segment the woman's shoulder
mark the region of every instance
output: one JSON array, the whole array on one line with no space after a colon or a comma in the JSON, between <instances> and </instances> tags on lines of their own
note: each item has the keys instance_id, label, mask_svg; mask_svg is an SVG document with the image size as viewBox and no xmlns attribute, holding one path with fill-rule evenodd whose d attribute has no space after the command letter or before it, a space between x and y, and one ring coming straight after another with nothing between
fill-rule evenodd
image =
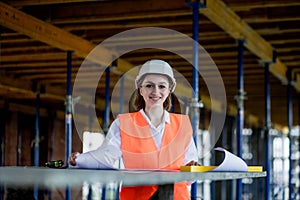
<instances>
[{"instance_id":1,"label":"woman's shoulder","mask_svg":"<svg viewBox=\"0 0 300 200\"><path fill-rule=\"evenodd\" d=\"M184 114L176 113L169 113L170 117L171 118L175 118L184 120L189 121L190 120L188 115Z\"/></svg>"},{"instance_id":2,"label":"woman's shoulder","mask_svg":"<svg viewBox=\"0 0 300 200\"><path fill-rule=\"evenodd\" d=\"M139 111L135 112L126 113L118 114L118 118L127 117L132 116L130 115L135 115L139 113Z\"/></svg>"},{"instance_id":3,"label":"woman's shoulder","mask_svg":"<svg viewBox=\"0 0 300 200\"><path fill-rule=\"evenodd\" d=\"M176 116L181 117L179 116L184 117L188 117L188 115L179 113L172 113L168 112L170 116Z\"/></svg>"}]
</instances>

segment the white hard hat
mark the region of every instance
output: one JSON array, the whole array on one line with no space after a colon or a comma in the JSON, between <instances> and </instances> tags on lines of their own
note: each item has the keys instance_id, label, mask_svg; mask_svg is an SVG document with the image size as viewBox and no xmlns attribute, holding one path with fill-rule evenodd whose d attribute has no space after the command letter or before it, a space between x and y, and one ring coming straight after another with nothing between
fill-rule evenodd
<instances>
[{"instance_id":1,"label":"white hard hat","mask_svg":"<svg viewBox=\"0 0 300 200\"><path fill-rule=\"evenodd\" d=\"M138 76L136 77L135 84L136 88L138 88L138 85L141 79L142 78L147 74L159 74L164 75L168 77L170 81L170 88L172 93L175 89L176 83L174 76L173 71L170 65L166 62L162 60L151 60L144 63L140 69Z\"/></svg>"}]
</instances>

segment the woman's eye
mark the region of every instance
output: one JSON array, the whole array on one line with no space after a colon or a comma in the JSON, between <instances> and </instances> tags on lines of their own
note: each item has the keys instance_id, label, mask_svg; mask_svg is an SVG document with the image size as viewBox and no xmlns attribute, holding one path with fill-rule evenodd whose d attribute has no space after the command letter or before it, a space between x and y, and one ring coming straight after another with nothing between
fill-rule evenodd
<instances>
[{"instance_id":1,"label":"woman's eye","mask_svg":"<svg viewBox=\"0 0 300 200\"><path fill-rule=\"evenodd\" d=\"M144 87L148 88L152 88L154 86L150 84L148 84Z\"/></svg>"},{"instance_id":2,"label":"woman's eye","mask_svg":"<svg viewBox=\"0 0 300 200\"><path fill-rule=\"evenodd\" d=\"M161 89L165 89L167 87L163 85L160 85L159 88Z\"/></svg>"}]
</instances>

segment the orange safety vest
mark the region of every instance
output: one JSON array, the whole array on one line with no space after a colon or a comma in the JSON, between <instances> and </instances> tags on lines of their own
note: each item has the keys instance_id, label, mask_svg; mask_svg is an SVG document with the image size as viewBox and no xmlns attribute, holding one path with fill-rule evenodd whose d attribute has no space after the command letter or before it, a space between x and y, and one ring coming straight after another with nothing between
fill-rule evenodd
<instances>
[{"instance_id":1,"label":"orange safety vest","mask_svg":"<svg viewBox=\"0 0 300 200\"><path fill-rule=\"evenodd\" d=\"M160 150L157 147L150 131L150 127L146 120L140 112L136 112L134 113L121 114L117 117L120 119L120 125L121 147L123 160L125 168L130 169L135 169L139 168L144 169L164 169L179 170L180 166L183 165L183 161L186 150L190 142L192 135L192 129L190 121L187 115L174 114L170 113L170 124L166 122ZM134 200L132 199L147 200L155 193L159 186L134 186L130 187L122 187L120 195L121 200ZM187 187L187 183L183 182L174 184L174 200L185 200L190 198L190 197Z\"/></svg>"}]
</instances>

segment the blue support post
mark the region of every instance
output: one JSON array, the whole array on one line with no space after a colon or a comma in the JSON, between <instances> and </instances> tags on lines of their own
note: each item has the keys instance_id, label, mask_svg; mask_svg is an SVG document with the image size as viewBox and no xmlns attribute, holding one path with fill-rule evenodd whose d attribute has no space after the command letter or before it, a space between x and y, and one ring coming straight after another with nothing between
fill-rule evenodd
<instances>
[{"instance_id":1,"label":"blue support post","mask_svg":"<svg viewBox=\"0 0 300 200\"><path fill-rule=\"evenodd\" d=\"M88 113L89 111L88 124L88 128L89 134L91 134L93 126L93 119L94 119L92 114L90 113L92 113L94 108L93 106L89 106L88 111L89 109ZM88 184L88 191L87 200L92 200L92 192L93 194L92 185L90 184Z\"/></svg>"},{"instance_id":2,"label":"blue support post","mask_svg":"<svg viewBox=\"0 0 300 200\"><path fill-rule=\"evenodd\" d=\"M4 153L5 137L6 121L9 115L8 114L8 103L5 101L3 108L3 109L0 113L0 152L1 150L0 157L0 166L4 166L5 164L5 151ZM4 198L4 191L5 193L4 187L2 184L0 187L0 200L3 200Z\"/></svg>"},{"instance_id":3,"label":"blue support post","mask_svg":"<svg viewBox=\"0 0 300 200\"><path fill-rule=\"evenodd\" d=\"M89 113L88 124L88 128L89 134L91 134L93 126L93 119L94 119L92 114L91 114L93 111L94 107L92 106L91 106L87 109L89 109ZM92 194L93 190L92 189L92 185L90 184L88 184L88 191L87 200L92 200Z\"/></svg>"},{"instance_id":4,"label":"blue support post","mask_svg":"<svg viewBox=\"0 0 300 200\"><path fill-rule=\"evenodd\" d=\"M300 93L298 93L298 126L300 126ZM295 197L300 197L300 187L298 187L298 196ZM298 144L298 152L300 152L300 144ZM300 180L300 172L298 172L298 180ZM300 161L298 157L298 164L300 167ZM300 132L300 127L298 131ZM300 133L298 133L299 134L300 136ZM299 138L298 139L299 141Z\"/></svg>"},{"instance_id":5,"label":"blue support post","mask_svg":"<svg viewBox=\"0 0 300 200\"><path fill-rule=\"evenodd\" d=\"M193 14L193 37L194 41L193 46L193 69L192 82L192 86L194 91L193 96L193 103L194 103L198 102L199 94L199 90L198 65L198 48L199 20L199 3L197 0L192 4ZM199 126L199 111L197 107L196 108L192 108L193 110L192 121L193 133L194 141L197 148L197 134ZM194 182L191 187L191 198L192 200L196 200L197 198L197 182Z\"/></svg>"},{"instance_id":6,"label":"blue support post","mask_svg":"<svg viewBox=\"0 0 300 200\"><path fill-rule=\"evenodd\" d=\"M293 164L292 157L292 139L291 135L293 119L292 96L291 70L289 69L288 68L287 75L288 79L287 90L287 118L289 133L288 135L289 139L289 179L288 183L289 189L289 199L291 200L292 198L293 191L292 178L292 171L293 167L292 164Z\"/></svg>"},{"instance_id":7,"label":"blue support post","mask_svg":"<svg viewBox=\"0 0 300 200\"><path fill-rule=\"evenodd\" d=\"M40 111L40 95L38 92L36 95L36 107L35 124L35 140L34 145L35 143L34 148L34 166L39 166L39 127Z\"/></svg>"},{"instance_id":8,"label":"blue support post","mask_svg":"<svg viewBox=\"0 0 300 200\"><path fill-rule=\"evenodd\" d=\"M242 144L243 138L242 140L242 135L244 124L244 101L245 97L244 86L243 65L243 59L244 41L242 40L238 40L238 89L237 102L238 106L237 119L237 127L236 132L237 130L237 156L242 158ZM237 195L236 199L239 200L243 199L242 198L242 183L241 179L237 179L237 189L236 193Z\"/></svg>"},{"instance_id":9,"label":"blue support post","mask_svg":"<svg viewBox=\"0 0 300 200\"><path fill-rule=\"evenodd\" d=\"M6 120L5 120L8 115L5 115L8 113L7 108L8 106L6 100L5 102L2 114L0 116L0 166L4 166L4 158L5 154L4 150L5 140L5 132ZM4 198L4 187L2 184L0 187L0 200L3 200ZM0 33L0 35L0 41L2 38Z\"/></svg>"},{"instance_id":10,"label":"blue support post","mask_svg":"<svg viewBox=\"0 0 300 200\"><path fill-rule=\"evenodd\" d=\"M0 146L1 144L0 149L1 152L0 157L0 166L4 166L4 160L5 154L4 150L5 140L5 135L6 119L8 115L8 104L6 100L3 107L3 112L1 112L0 117ZM0 195L1 200L3 196L2 190L3 192L3 186L1 186ZM1 33L0 35L0 40L1 38Z\"/></svg>"},{"instance_id":11,"label":"blue support post","mask_svg":"<svg viewBox=\"0 0 300 200\"><path fill-rule=\"evenodd\" d=\"M36 107L35 124L35 132L34 149L34 166L39 166L39 128L40 110L40 93L37 93L36 96ZM34 198L37 200L38 198L38 187L36 184L34 187Z\"/></svg>"},{"instance_id":12,"label":"blue support post","mask_svg":"<svg viewBox=\"0 0 300 200\"><path fill-rule=\"evenodd\" d=\"M104 127L106 130L104 131L107 131L109 125L110 115L110 111L109 107L110 101L110 67L107 67L105 71L106 73L105 91L105 100L104 117Z\"/></svg>"},{"instance_id":13,"label":"blue support post","mask_svg":"<svg viewBox=\"0 0 300 200\"><path fill-rule=\"evenodd\" d=\"M4 148L5 142L4 144L5 137L5 133L6 115L4 114L7 114L7 103L5 102L4 110L0 116L0 166L4 166ZM4 186L1 185L0 188L0 200L2 200L4 197ZM1 37L0 35L0 39L2 39Z\"/></svg>"},{"instance_id":14,"label":"blue support post","mask_svg":"<svg viewBox=\"0 0 300 200\"><path fill-rule=\"evenodd\" d=\"M199 51L198 47L199 33L199 3L200 2L196 1L192 4L193 14L193 37L194 41L193 46L193 69L192 80L192 84L194 92L193 94L193 98L198 100L199 96L199 87L198 68L198 55Z\"/></svg>"},{"instance_id":15,"label":"blue support post","mask_svg":"<svg viewBox=\"0 0 300 200\"><path fill-rule=\"evenodd\" d=\"M22 140L21 131L22 129L21 124L21 120L22 120L20 115L22 114L18 112L17 133L17 166L20 166L21 164L21 152Z\"/></svg>"},{"instance_id":16,"label":"blue support post","mask_svg":"<svg viewBox=\"0 0 300 200\"><path fill-rule=\"evenodd\" d=\"M201 104L199 102L199 80L198 75L199 77L198 68L198 57L199 51L198 47L199 33L199 9L202 8L206 7L206 0L204 0L204 4L198 0L192 1L194 0L186 0L186 2L191 8L192 6L193 16L193 41L194 39L193 48L193 73L192 78L193 96L190 107L191 107L191 120L193 131L193 136L196 147L197 147L197 134L199 127L199 109ZM197 182L196 182L192 184L191 189L191 199L193 200L197 199Z\"/></svg>"},{"instance_id":17,"label":"blue support post","mask_svg":"<svg viewBox=\"0 0 300 200\"><path fill-rule=\"evenodd\" d=\"M5 134L6 120L5 120L8 115L7 114L7 108L4 107L3 112L1 112L1 116L0 120L1 118L0 124L1 126L0 143L1 146L0 147L1 152L0 157L0 166L4 166L5 154L4 150L5 148Z\"/></svg>"},{"instance_id":18,"label":"blue support post","mask_svg":"<svg viewBox=\"0 0 300 200\"><path fill-rule=\"evenodd\" d=\"M125 76L124 73L121 77L120 90L120 104L119 113L124 113L124 88L125 80ZM117 200L121 199L119 198L120 188L120 184L118 184L116 191L116 200ZM121 161L119 161L119 168L121 168Z\"/></svg>"},{"instance_id":19,"label":"blue support post","mask_svg":"<svg viewBox=\"0 0 300 200\"><path fill-rule=\"evenodd\" d=\"M206 119L205 108L203 105L202 108L200 110L201 115L200 116L200 120L202 125L201 129L202 127L202 130L206 130ZM202 194L204 197L205 193L204 195L205 191L205 182L202 182L201 185ZM200 159L202 159L200 163L202 163L203 166L204 164L204 159L202 155L202 158ZM203 145L203 140L202 138L201 140L201 141ZM202 132L202 137L203 139L203 134ZM213 199L212 197L211 199Z\"/></svg>"},{"instance_id":20,"label":"blue support post","mask_svg":"<svg viewBox=\"0 0 300 200\"><path fill-rule=\"evenodd\" d=\"M65 138L66 144L65 149L65 153L66 159L65 157L66 162L66 166L68 169L69 165L68 162L67 162L70 155L71 155L72 149L72 95L71 97L72 89L72 51L67 51L67 77L66 96L66 101L65 120L65 129L66 133ZM66 199L69 200L71 199L71 189L68 185L66 188Z\"/></svg>"},{"instance_id":21,"label":"blue support post","mask_svg":"<svg viewBox=\"0 0 300 200\"><path fill-rule=\"evenodd\" d=\"M264 72L265 80L265 138L266 158L266 169L268 176L267 174L265 185L265 199L268 200L270 199L270 192L272 192L271 183L270 185L271 166L270 145L269 134L271 127L271 108L270 89L270 80L269 63L265 63L265 68Z\"/></svg>"},{"instance_id":22,"label":"blue support post","mask_svg":"<svg viewBox=\"0 0 300 200\"><path fill-rule=\"evenodd\" d=\"M54 120L51 120L49 125L50 129L50 134L51 134L50 138L49 155L49 160L53 160L53 153L54 137ZM54 119L56 117L54 113L56 113L51 109L49 109L48 112L48 116L50 116L50 119ZM52 190L50 189L48 189L48 200L52 200Z\"/></svg>"},{"instance_id":23,"label":"blue support post","mask_svg":"<svg viewBox=\"0 0 300 200\"><path fill-rule=\"evenodd\" d=\"M105 134L107 133L109 125L110 117L110 111L109 107L110 101L110 67L107 67L105 71L106 73L105 91L105 100L104 117L104 128ZM103 186L102 191L102 200L105 200L106 198L106 188L107 187Z\"/></svg>"}]
</instances>

